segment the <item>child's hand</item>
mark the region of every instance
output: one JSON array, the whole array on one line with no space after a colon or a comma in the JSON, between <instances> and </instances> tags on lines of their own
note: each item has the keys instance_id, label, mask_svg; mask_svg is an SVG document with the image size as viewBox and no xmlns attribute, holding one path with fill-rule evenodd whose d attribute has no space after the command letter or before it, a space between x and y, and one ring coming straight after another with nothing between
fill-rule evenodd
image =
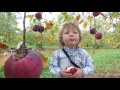
<instances>
[{"instance_id":1,"label":"child's hand","mask_svg":"<svg viewBox=\"0 0 120 90\"><path fill-rule=\"evenodd\" d=\"M82 70L79 68L75 67L75 69L77 69L76 73L72 76L75 78L82 78Z\"/></svg>"},{"instance_id":2,"label":"child's hand","mask_svg":"<svg viewBox=\"0 0 120 90\"><path fill-rule=\"evenodd\" d=\"M71 72L65 69L67 68L63 68L61 71L61 75L65 78L73 78L73 77L72 73L69 73Z\"/></svg>"}]
</instances>

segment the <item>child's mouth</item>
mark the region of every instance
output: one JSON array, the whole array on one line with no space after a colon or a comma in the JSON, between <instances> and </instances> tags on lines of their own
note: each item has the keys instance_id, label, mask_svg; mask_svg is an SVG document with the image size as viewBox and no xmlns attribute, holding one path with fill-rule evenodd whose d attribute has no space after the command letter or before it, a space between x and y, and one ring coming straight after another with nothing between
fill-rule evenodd
<instances>
[{"instance_id":1,"label":"child's mouth","mask_svg":"<svg viewBox=\"0 0 120 90\"><path fill-rule=\"evenodd\" d=\"M72 38L68 40L73 41L76 40Z\"/></svg>"}]
</instances>

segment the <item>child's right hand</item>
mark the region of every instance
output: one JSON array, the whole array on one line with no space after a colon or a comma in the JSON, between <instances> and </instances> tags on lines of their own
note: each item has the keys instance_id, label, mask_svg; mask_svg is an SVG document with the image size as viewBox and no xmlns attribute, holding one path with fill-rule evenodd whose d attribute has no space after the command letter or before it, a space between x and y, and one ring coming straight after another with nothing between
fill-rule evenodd
<instances>
[{"instance_id":1,"label":"child's right hand","mask_svg":"<svg viewBox=\"0 0 120 90\"><path fill-rule=\"evenodd\" d=\"M70 71L66 70L66 68L63 68L61 71L61 73L62 77L67 78L73 78L72 72L71 74Z\"/></svg>"}]
</instances>

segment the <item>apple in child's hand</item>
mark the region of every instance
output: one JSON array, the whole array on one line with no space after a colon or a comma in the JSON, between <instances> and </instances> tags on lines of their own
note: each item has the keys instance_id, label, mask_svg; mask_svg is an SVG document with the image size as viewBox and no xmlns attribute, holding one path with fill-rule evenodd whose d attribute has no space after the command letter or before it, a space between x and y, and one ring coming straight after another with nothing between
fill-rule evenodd
<instances>
[{"instance_id":1,"label":"apple in child's hand","mask_svg":"<svg viewBox=\"0 0 120 90\"><path fill-rule=\"evenodd\" d=\"M76 68L75 68L71 66L69 67L68 67L65 69L71 71L69 72L73 74L72 75L76 73L77 69L76 71Z\"/></svg>"}]
</instances>

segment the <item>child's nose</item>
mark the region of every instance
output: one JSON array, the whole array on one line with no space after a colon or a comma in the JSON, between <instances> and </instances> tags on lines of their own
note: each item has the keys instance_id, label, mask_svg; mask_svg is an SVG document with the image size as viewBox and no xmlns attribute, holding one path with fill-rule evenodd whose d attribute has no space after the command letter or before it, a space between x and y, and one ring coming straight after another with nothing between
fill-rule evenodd
<instances>
[{"instance_id":1,"label":"child's nose","mask_svg":"<svg viewBox=\"0 0 120 90\"><path fill-rule=\"evenodd\" d=\"M69 35L70 37L73 36L73 33L70 33Z\"/></svg>"}]
</instances>

